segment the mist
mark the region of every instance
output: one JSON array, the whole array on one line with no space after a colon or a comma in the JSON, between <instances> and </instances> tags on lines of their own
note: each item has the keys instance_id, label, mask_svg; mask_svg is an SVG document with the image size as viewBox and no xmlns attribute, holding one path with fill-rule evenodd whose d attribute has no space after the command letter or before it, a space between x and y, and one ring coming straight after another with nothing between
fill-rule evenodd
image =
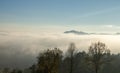
<instances>
[{"instance_id":1,"label":"mist","mask_svg":"<svg viewBox=\"0 0 120 73\"><path fill-rule=\"evenodd\" d=\"M68 47L71 42L75 43L76 46L78 51L86 51L86 53L88 49L91 44L92 43L100 41L101 42L105 43L107 47L111 50L112 53L119 53L120 49L119 50L120 46L119 44L120 42L119 35L79 35L69 34L65 34L61 32L62 33L49 33L43 32L39 33L27 32L2 32L4 31L0 32L0 66L3 67L23 68L29 67L32 64L36 62L36 58L40 52L44 51L44 50L57 47L58 48L65 52L68 48Z\"/></svg>"}]
</instances>

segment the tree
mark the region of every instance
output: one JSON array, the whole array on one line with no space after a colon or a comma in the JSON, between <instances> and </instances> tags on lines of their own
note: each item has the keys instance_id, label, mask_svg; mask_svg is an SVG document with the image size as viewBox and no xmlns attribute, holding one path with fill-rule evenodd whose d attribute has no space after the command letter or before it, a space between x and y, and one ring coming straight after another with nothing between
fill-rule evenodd
<instances>
[{"instance_id":1,"label":"tree","mask_svg":"<svg viewBox=\"0 0 120 73\"><path fill-rule=\"evenodd\" d=\"M49 49L43 53L41 53L38 57L38 71L36 72L43 73L58 73L59 62L61 58L62 54L62 51L57 48L56 48L49 50Z\"/></svg>"},{"instance_id":2,"label":"tree","mask_svg":"<svg viewBox=\"0 0 120 73\"><path fill-rule=\"evenodd\" d=\"M22 70L14 69L9 73L22 73Z\"/></svg>"},{"instance_id":3,"label":"tree","mask_svg":"<svg viewBox=\"0 0 120 73\"><path fill-rule=\"evenodd\" d=\"M11 69L7 68L4 68L3 73L9 73L9 70Z\"/></svg>"},{"instance_id":4,"label":"tree","mask_svg":"<svg viewBox=\"0 0 120 73\"><path fill-rule=\"evenodd\" d=\"M30 67L29 68L31 71L31 73L36 73L36 65L34 64Z\"/></svg>"},{"instance_id":5,"label":"tree","mask_svg":"<svg viewBox=\"0 0 120 73\"><path fill-rule=\"evenodd\" d=\"M106 62L106 59L103 59L107 57L106 54L107 56L110 52L107 48L105 44L100 42L98 42L93 44L89 47L88 57L89 55L88 59L89 63L91 63L93 66L95 70L95 73L99 73L98 72L102 64Z\"/></svg>"},{"instance_id":6,"label":"tree","mask_svg":"<svg viewBox=\"0 0 120 73\"><path fill-rule=\"evenodd\" d=\"M74 62L73 61L75 50L76 48L74 43L71 43L68 49L68 55L70 58L70 73L73 73L73 66Z\"/></svg>"}]
</instances>

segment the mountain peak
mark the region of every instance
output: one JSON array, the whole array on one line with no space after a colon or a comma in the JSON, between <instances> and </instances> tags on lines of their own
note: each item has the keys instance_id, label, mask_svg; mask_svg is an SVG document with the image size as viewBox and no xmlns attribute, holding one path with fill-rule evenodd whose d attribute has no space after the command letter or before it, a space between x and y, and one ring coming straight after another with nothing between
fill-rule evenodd
<instances>
[{"instance_id":1,"label":"mountain peak","mask_svg":"<svg viewBox=\"0 0 120 73\"><path fill-rule=\"evenodd\" d=\"M71 31L66 31L63 33L70 33L82 35L87 35L88 33L82 31L70 30Z\"/></svg>"}]
</instances>

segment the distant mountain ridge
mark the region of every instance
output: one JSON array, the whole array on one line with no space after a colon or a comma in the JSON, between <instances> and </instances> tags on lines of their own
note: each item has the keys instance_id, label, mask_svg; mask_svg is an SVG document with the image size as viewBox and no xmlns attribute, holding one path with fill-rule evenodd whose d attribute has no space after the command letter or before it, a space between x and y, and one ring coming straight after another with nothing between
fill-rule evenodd
<instances>
[{"instance_id":1,"label":"distant mountain ridge","mask_svg":"<svg viewBox=\"0 0 120 73\"><path fill-rule=\"evenodd\" d=\"M72 30L67 31L63 32L66 34L73 33L71 34L82 35L94 35L92 34L97 35L120 35L120 33L119 32L115 33L111 34L113 33L89 33L82 31Z\"/></svg>"},{"instance_id":2,"label":"distant mountain ridge","mask_svg":"<svg viewBox=\"0 0 120 73\"><path fill-rule=\"evenodd\" d=\"M71 31L66 31L63 33L70 33L82 35L88 35L88 33L82 31L70 30Z\"/></svg>"}]
</instances>

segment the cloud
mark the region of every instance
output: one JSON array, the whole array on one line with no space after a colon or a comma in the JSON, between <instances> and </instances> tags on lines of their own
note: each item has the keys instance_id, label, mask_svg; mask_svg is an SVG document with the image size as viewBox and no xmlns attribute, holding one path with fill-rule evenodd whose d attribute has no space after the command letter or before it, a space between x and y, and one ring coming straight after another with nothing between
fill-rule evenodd
<instances>
[{"instance_id":1,"label":"cloud","mask_svg":"<svg viewBox=\"0 0 120 73\"><path fill-rule=\"evenodd\" d=\"M36 62L36 58L39 52L41 52L46 49L50 48L54 48L57 47L64 51L67 50L68 46L70 42L74 42L76 43L76 42L78 39L74 39L74 38L73 34L72 36L66 36L63 34L54 34L42 33L38 34L32 33L15 32L6 33L9 34L5 36L1 35L0 36L0 60L1 58L0 63L0 67L12 67L23 68L28 67L34 63ZM81 43L83 42L84 43L90 40L91 39L85 38L87 39L82 38L84 39L79 39L80 42L77 42L77 43ZM82 47L82 44L80 44L81 46L81 47L85 48L84 47L83 45ZM78 37L80 36L75 36Z\"/></svg>"},{"instance_id":2,"label":"cloud","mask_svg":"<svg viewBox=\"0 0 120 73\"><path fill-rule=\"evenodd\" d=\"M110 28L119 29L120 27L120 26L116 25L103 25L103 27Z\"/></svg>"},{"instance_id":3,"label":"cloud","mask_svg":"<svg viewBox=\"0 0 120 73\"><path fill-rule=\"evenodd\" d=\"M5 31L0 31L0 35L3 36L7 36L9 33Z\"/></svg>"},{"instance_id":4,"label":"cloud","mask_svg":"<svg viewBox=\"0 0 120 73\"><path fill-rule=\"evenodd\" d=\"M111 28L115 26L111 25L104 25L104 27L106 27Z\"/></svg>"},{"instance_id":5,"label":"cloud","mask_svg":"<svg viewBox=\"0 0 120 73\"><path fill-rule=\"evenodd\" d=\"M79 51L83 51L83 50L87 51L88 48L91 43L94 42L100 41L105 43L112 48L114 48L113 51L114 52L118 52L119 48L118 50L119 46L120 48L119 43L120 43L119 36L114 37L111 35L80 35L68 34L52 33L42 32L38 33L28 32L8 32L6 36L0 35L0 67L12 67L23 68L28 67L34 63L35 63L37 59L36 58L40 51L41 52L49 48L53 48L57 47L64 51L66 51L69 45L69 43L74 42L79 50ZM114 44L114 43L118 43L119 44Z\"/></svg>"}]
</instances>

